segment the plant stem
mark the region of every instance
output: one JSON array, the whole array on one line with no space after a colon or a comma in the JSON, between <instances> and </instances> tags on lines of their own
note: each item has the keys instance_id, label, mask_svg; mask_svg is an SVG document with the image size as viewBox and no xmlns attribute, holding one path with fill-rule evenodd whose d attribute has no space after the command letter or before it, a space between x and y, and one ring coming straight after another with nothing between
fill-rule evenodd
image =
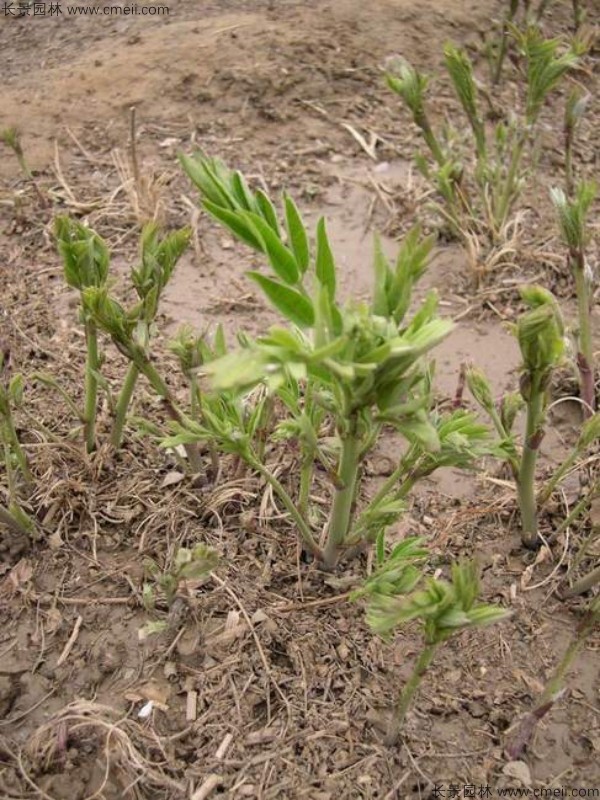
<instances>
[{"instance_id":1,"label":"plant stem","mask_svg":"<svg viewBox=\"0 0 600 800\"><path fill-rule=\"evenodd\" d=\"M504 63L508 48L509 24L514 20L514 12L511 4L511 6L508 13L502 23L501 38L500 47L495 67L492 77L492 85L497 86L500 82L501 76Z\"/></svg>"},{"instance_id":2,"label":"plant stem","mask_svg":"<svg viewBox=\"0 0 600 800\"><path fill-rule=\"evenodd\" d=\"M14 513L14 509L11 511L1 504L0 505L0 524L4 525L14 533L26 536L31 536L33 525L27 516L26 518L28 523L31 523L31 527L25 523L25 520L19 520Z\"/></svg>"},{"instance_id":3,"label":"plant stem","mask_svg":"<svg viewBox=\"0 0 600 800\"><path fill-rule=\"evenodd\" d=\"M573 148L574 130L572 125L566 125L565 128L565 189L567 197L571 198L573 194L574 183L573 174Z\"/></svg>"},{"instance_id":4,"label":"plant stem","mask_svg":"<svg viewBox=\"0 0 600 800\"><path fill-rule=\"evenodd\" d=\"M135 386L140 373L138 367L132 362L129 367L116 404L115 415L111 437L111 443L114 448L119 449L122 443L123 433L127 412L128 411Z\"/></svg>"},{"instance_id":5,"label":"plant stem","mask_svg":"<svg viewBox=\"0 0 600 800\"><path fill-rule=\"evenodd\" d=\"M426 645L420 654L410 678L402 690L394 709L388 733L385 740L385 744L389 746L396 744L399 736L401 727L403 723L412 700L422 680L425 673L431 664L439 644L432 643Z\"/></svg>"},{"instance_id":6,"label":"plant stem","mask_svg":"<svg viewBox=\"0 0 600 800\"><path fill-rule=\"evenodd\" d=\"M26 455L20 443L16 430L10 407L9 406L8 411L4 418L4 425L5 435L9 450L15 457L19 466L22 476L27 485L33 483L33 478Z\"/></svg>"},{"instance_id":7,"label":"plant stem","mask_svg":"<svg viewBox=\"0 0 600 800\"><path fill-rule=\"evenodd\" d=\"M530 398L527 403L527 417L525 438L518 479L518 490L522 524L522 543L529 548L535 548L538 539L537 516L537 509L535 493L535 470L539 447L543 433L541 427L544 398L544 391L540 388L539 376L531 375L531 391Z\"/></svg>"},{"instance_id":8,"label":"plant stem","mask_svg":"<svg viewBox=\"0 0 600 800\"><path fill-rule=\"evenodd\" d=\"M323 552L314 538L307 523L294 503L287 491L274 475L257 459L251 455L244 456L247 463L269 483L277 494L288 512L296 524L299 530L302 539L307 548L317 560L323 560Z\"/></svg>"},{"instance_id":9,"label":"plant stem","mask_svg":"<svg viewBox=\"0 0 600 800\"><path fill-rule=\"evenodd\" d=\"M338 472L341 488L336 489L330 516L327 543L324 550L324 563L329 568L334 567L339 557L340 551L348 535L355 496L361 450L361 440L357 433L357 421L354 417L350 422L350 432L342 438L342 450Z\"/></svg>"},{"instance_id":10,"label":"plant stem","mask_svg":"<svg viewBox=\"0 0 600 800\"><path fill-rule=\"evenodd\" d=\"M591 317L589 287L585 272L585 259L582 251L572 254L573 270L575 278L579 321L579 351L576 356L580 375L580 389L582 399L586 405L584 409L584 418L592 417L595 406L595 390L593 360L593 348L590 315Z\"/></svg>"},{"instance_id":11,"label":"plant stem","mask_svg":"<svg viewBox=\"0 0 600 800\"><path fill-rule=\"evenodd\" d=\"M446 159L430 124L426 113L422 112L414 115L415 124L419 127L435 161L437 162L440 167L444 166Z\"/></svg>"},{"instance_id":12,"label":"plant stem","mask_svg":"<svg viewBox=\"0 0 600 800\"><path fill-rule=\"evenodd\" d=\"M4 521L7 525L12 520L17 527L12 526L12 529L28 535L34 533L34 525L32 521L24 511L20 508L15 481L15 477L11 462L12 455L9 444L6 440L3 447L4 453L4 459L8 489L9 505L3 520L0 517L0 521Z\"/></svg>"},{"instance_id":13,"label":"plant stem","mask_svg":"<svg viewBox=\"0 0 600 800\"><path fill-rule=\"evenodd\" d=\"M580 595L588 591L595 585L600 582L600 565L586 575L577 581L567 590L563 593L562 597L570 597Z\"/></svg>"},{"instance_id":14,"label":"plant stem","mask_svg":"<svg viewBox=\"0 0 600 800\"><path fill-rule=\"evenodd\" d=\"M575 637L570 644L563 658L555 670L533 710L522 720L515 735L506 749L507 754L513 761L521 756L531 739L538 723L552 708L555 703L563 694L563 685L572 663L583 647L587 638L598 621L598 614L590 611L580 627Z\"/></svg>"},{"instance_id":15,"label":"plant stem","mask_svg":"<svg viewBox=\"0 0 600 800\"><path fill-rule=\"evenodd\" d=\"M185 424L185 416L178 407L169 388L152 363L147 355L137 350L132 350L129 355L139 371L144 375L158 395L165 401L167 411L172 420ZM184 446L188 459L189 465L195 474L201 471L202 464L199 451L197 444L185 444Z\"/></svg>"},{"instance_id":16,"label":"plant stem","mask_svg":"<svg viewBox=\"0 0 600 800\"><path fill-rule=\"evenodd\" d=\"M314 461L314 454L311 448L306 447L302 455L302 460L300 474L300 485L298 505L298 510L305 519L308 516L310 491L312 480Z\"/></svg>"},{"instance_id":17,"label":"plant stem","mask_svg":"<svg viewBox=\"0 0 600 800\"><path fill-rule=\"evenodd\" d=\"M96 446L96 436L95 432L96 422L98 384L95 374L99 368L97 330L94 321L88 318L85 322L85 332L87 351L85 386L84 417L84 432L87 452L92 453Z\"/></svg>"},{"instance_id":18,"label":"plant stem","mask_svg":"<svg viewBox=\"0 0 600 800\"><path fill-rule=\"evenodd\" d=\"M498 229L502 229L512 206L515 194L515 187L519 174L519 170L527 137L526 132L521 132L518 137L513 147L511 159L508 170L505 183L504 190L501 197L499 206L496 210L496 222Z\"/></svg>"},{"instance_id":19,"label":"plant stem","mask_svg":"<svg viewBox=\"0 0 600 800\"><path fill-rule=\"evenodd\" d=\"M573 451L556 470L543 489L538 496L538 507L541 508L549 499L556 488L576 461L579 452L576 447Z\"/></svg>"}]
</instances>

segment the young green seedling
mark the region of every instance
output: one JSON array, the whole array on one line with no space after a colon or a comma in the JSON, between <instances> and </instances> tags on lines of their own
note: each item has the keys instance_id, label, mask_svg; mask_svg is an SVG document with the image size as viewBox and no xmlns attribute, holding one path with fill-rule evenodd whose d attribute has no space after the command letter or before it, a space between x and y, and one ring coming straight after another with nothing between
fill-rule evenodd
<instances>
[{"instance_id":1,"label":"young green seedling","mask_svg":"<svg viewBox=\"0 0 600 800\"><path fill-rule=\"evenodd\" d=\"M162 570L154 561L148 560L144 564L149 577L153 581L146 581L143 586L142 597L146 610L151 611L155 609L157 600L162 593L167 609L171 610L180 594L180 588L185 581L197 581L208 577L218 564L218 554L203 544L199 544L190 549L181 547L177 550L173 562L169 568ZM142 627L140 632L143 637L161 632L168 628L168 621L161 620L148 623Z\"/></svg>"},{"instance_id":2,"label":"young green seedling","mask_svg":"<svg viewBox=\"0 0 600 800\"><path fill-rule=\"evenodd\" d=\"M522 524L522 541L526 547L536 547L538 542L537 507L535 495L535 469L540 445L544 435L548 397L548 389L553 371L561 361L564 350L564 329L559 306L551 293L539 287L532 286L521 289L521 296L530 309L517 322L515 330L522 356L521 393L526 405L527 418L523 449L518 477L518 490Z\"/></svg>"},{"instance_id":3,"label":"young green seedling","mask_svg":"<svg viewBox=\"0 0 600 800\"><path fill-rule=\"evenodd\" d=\"M561 236L568 250L568 264L574 277L578 304L578 320L579 321L577 363L579 371L581 397L584 403L584 417L593 414L595 407L595 389L593 347L591 317L591 289L593 274L586 260L586 248L589 238L589 232L587 224L587 215L596 195L596 184L583 181L577 186L573 198L568 198L562 190L557 188L551 190L552 199L556 209Z\"/></svg>"},{"instance_id":4,"label":"young green seedling","mask_svg":"<svg viewBox=\"0 0 600 800\"><path fill-rule=\"evenodd\" d=\"M431 409L431 391L422 356L438 344L452 328L449 322L437 318L437 299L430 294L411 320L407 318L413 287L424 271L433 240L422 239L416 227L406 237L394 266L389 264L377 242L375 252L375 288L371 303L340 304L337 298L337 269L323 218L317 223L315 252L311 252L308 234L292 198L284 197L285 234L270 199L262 192L251 192L242 176L227 169L222 163L202 156L195 159L182 158L185 169L202 193L204 207L239 238L267 256L274 277L254 271L248 273L288 322L289 328L274 327L264 336L244 342L242 348L205 365L204 370L216 391L241 394L262 385L281 399L290 417L276 430L284 435L294 432L301 444L302 459L298 505L251 448L248 437L239 433L236 439L237 452L271 484L296 523L307 548L328 568L376 539L382 526L390 523L390 502L399 515L400 505L386 496L379 514L373 507L357 521L356 505L360 487L362 462L381 434L384 425L392 426L422 453L434 450L428 470L434 469L436 453L446 456L440 437L445 433ZM333 483L333 497L325 528L325 545L319 544L307 521L307 504L315 461L322 463ZM481 426L469 427L473 420L456 420L454 444L463 443L462 459L469 448L476 450L481 446ZM336 436L328 451L320 442L319 427L325 418L332 422ZM416 451L411 451L410 467L417 461Z\"/></svg>"},{"instance_id":5,"label":"young green seedling","mask_svg":"<svg viewBox=\"0 0 600 800\"><path fill-rule=\"evenodd\" d=\"M500 412L496 408L489 383L481 371L471 369L467 370L467 383L475 399L490 417L500 437L505 459L510 467L517 486L522 522L522 539L525 546L534 548L538 542L537 505L535 490L535 469L540 446L544 436L548 402L548 390L553 371L560 363L564 350L564 327L558 303L552 294L538 285L521 288L521 297L530 308L519 319L514 328L522 355L522 369L520 383L521 402L516 396L510 395L506 397ZM522 450L519 455L512 431L516 416L522 403L526 409L526 429Z\"/></svg>"},{"instance_id":6,"label":"young green seedling","mask_svg":"<svg viewBox=\"0 0 600 800\"><path fill-rule=\"evenodd\" d=\"M33 478L27 457L20 442L14 422L13 409L21 405L23 394L23 380L20 374L9 376L8 356L0 348L0 444L2 445L4 466L6 471L8 490L8 505L0 504L0 522L15 532L31 536L35 530L35 523L23 509L19 501L19 478L26 487L32 484Z\"/></svg>"},{"instance_id":7,"label":"young green seedling","mask_svg":"<svg viewBox=\"0 0 600 800\"><path fill-rule=\"evenodd\" d=\"M403 98L421 132L435 163L432 170L420 156L417 163L425 176L433 179L444 204L434 206L455 233L468 243L472 235L485 232L492 244L496 244L504 233L512 211L524 185L526 174L523 159L527 149L533 149L537 122L545 99L566 73L576 65L583 46L577 43L560 53L561 41L557 39L544 39L536 27L528 26L523 33L512 25L511 30L525 64L527 82L524 101L525 111L520 117L514 116L507 123L503 119L489 130L479 109L478 96L482 91L475 81L472 63L465 52L450 44L444 50L446 68L473 134L475 159L469 160L456 148L456 142L435 133L425 103L427 78L404 60L394 62L387 77L389 87Z\"/></svg>"},{"instance_id":8,"label":"young green seedling","mask_svg":"<svg viewBox=\"0 0 600 800\"><path fill-rule=\"evenodd\" d=\"M81 300L85 291L90 288L100 289L106 285L109 269L110 257L108 249L100 237L86 226L63 215L55 220L55 234L59 252L63 258L65 279L69 286L79 291ZM96 325L82 302L81 316L85 331L87 353L85 371L85 394L83 414L85 440L88 453L96 448L96 426L98 383L100 364Z\"/></svg>"},{"instance_id":9,"label":"young green seedling","mask_svg":"<svg viewBox=\"0 0 600 800\"><path fill-rule=\"evenodd\" d=\"M161 295L172 275L178 261L188 245L191 231L187 228L175 231L160 238L158 226L149 223L142 231L140 246L141 252L141 262L137 268L132 268L131 273L132 282L140 301L130 315L136 318L137 322L134 333L136 342L145 353L149 353L149 345ZM140 371L135 361L131 361L117 401L111 441L115 448L120 448L127 412Z\"/></svg>"},{"instance_id":10,"label":"young green seedling","mask_svg":"<svg viewBox=\"0 0 600 800\"><path fill-rule=\"evenodd\" d=\"M399 626L412 620L418 620L422 627L424 645L415 665L411 676L401 691L394 709L385 744L392 745L397 742L409 708L425 674L431 665L439 647L453 635L466 628L479 627L503 620L510 613L496 606L478 603L479 584L473 563L457 564L452 565L451 581L431 578L423 579L423 575L414 564L423 554L415 551L413 542L408 549L408 559L403 562L402 553L393 552L389 560L383 563L366 585L366 593L369 598L367 609L367 621L374 631L383 636L388 635Z\"/></svg>"},{"instance_id":11,"label":"young green seedling","mask_svg":"<svg viewBox=\"0 0 600 800\"><path fill-rule=\"evenodd\" d=\"M573 194L575 184L573 164L573 154L575 141L575 137L577 130L591 97L590 93L585 90L578 86L572 90L568 97L565 109L564 126L565 168L565 189L567 197L571 198Z\"/></svg>"},{"instance_id":12,"label":"young green seedling","mask_svg":"<svg viewBox=\"0 0 600 800\"><path fill-rule=\"evenodd\" d=\"M182 547L177 550L171 568L162 571L156 563L150 560L146 562L146 567L149 574L154 580L155 586L145 582L143 590L144 603L147 609L154 608L156 601L156 588L161 589L168 609L173 604L182 583L187 580L199 580L208 576L218 563L218 556L216 552L202 544L198 544L191 549Z\"/></svg>"},{"instance_id":13,"label":"young green seedling","mask_svg":"<svg viewBox=\"0 0 600 800\"><path fill-rule=\"evenodd\" d=\"M537 450L524 446L520 451L513 431L514 423L522 408L526 406L528 413L528 424L533 425L534 414L540 421L537 437L533 437L535 442L541 439L546 418L545 409L545 398L542 402L543 409L538 416L531 409L531 398L527 402L521 393L505 395L498 410L493 399L490 385L486 377L480 370L471 367L466 370L466 380L470 390L478 405L487 413L500 438L496 454L508 463L518 490L525 481L526 488L530 486L528 474L528 468L535 470L535 464L531 465L531 461L535 461ZM576 465L578 460L600 437L600 414L596 414L584 422L579 436L569 455L561 462L532 501L529 487L518 493L525 504L525 519L528 514L528 504L535 503L535 518L548 501L561 482ZM567 524L571 524L590 502L590 498L586 495L569 515ZM524 377L521 382L526 394L531 378ZM565 526L564 522L554 534L558 535ZM526 455L525 466L522 459Z\"/></svg>"},{"instance_id":14,"label":"young green seedling","mask_svg":"<svg viewBox=\"0 0 600 800\"><path fill-rule=\"evenodd\" d=\"M17 128L13 127L9 127L0 131L0 140L13 151L18 161L20 167L27 180L34 181L33 175L26 161L21 141L20 134Z\"/></svg>"}]
</instances>

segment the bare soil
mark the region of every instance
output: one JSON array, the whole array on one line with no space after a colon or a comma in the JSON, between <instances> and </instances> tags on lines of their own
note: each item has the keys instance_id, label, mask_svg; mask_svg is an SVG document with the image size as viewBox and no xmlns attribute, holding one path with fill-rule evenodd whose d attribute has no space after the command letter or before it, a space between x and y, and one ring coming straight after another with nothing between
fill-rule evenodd
<instances>
[{"instance_id":1,"label":"bare soil","mask_svg":"<svg viewBox=\"0 0 600 800\"><path fill-rule=\"evenodd\" d=\"M505 4L495 0L338 0L334 2L217 0L206 2L171 0L169 17L116 16L0 17L3 88L0 100L0 128L17 125L39 189L23 178L11 153L3 147L0 163L0 340L27 379L26 406L46 431L37 434L24 414L18 418L37 481L31 504L45 535L32 543L2 531L0 557L0 798L61 800L209 798L434 798L436 785L465 787L600 788L600 692L597 635L591 637L570 674L567 692L540 726L522 764L506 763L507 731L529 710L570 640L589 597L561 602L555 593L593 518L560 536L542 558L520 548L514 489L495 463L478 475L448 472L420 487L393 537L424 534L440 571L458 556L478 556L485 598L512 608L511 620L492 629L460 634L442 650L424 683L397 748L383 746L385 716L420 649L419 633L409 627L385 643L369 632L361 606L347 599L370 565L366 561L333 575L322 574L300 556L294 531L259 478L228 472L219 485L185 476L174 456L132 426L118 455L104 445L90 458L68 433L76 424L60 396L33 379L35 371L50 372L79 399L84 347L75 298L65 287L51 235L52 217L65 211L88 221L110 242L119 292L127 297L126 272L135 259L140 219L150 208L167 227L192 223L198 235L163 298L155 355L176 392L184 389L165 343L182 322L201 330L223 323L231 340L238 329L255 333L277 319L243 275L260 262L197 211L193 190L177 165L176 153L199 148L222 157L275 194L288 188L312 222L326 213L346 295L366 296L371 286L372 231L381 230L385 249L392 255L399 237L423 211L424 184L410 164L418 139L406 114L382 84L381 67L387 56L398 52L435 75L447 39L467 46L485 76L481 43ZM439 289L443 313L458 320L455 331L437 351L437 390L442 401L454 397L461 363L471 359L488 373L498 396L517 385L518 351L506 324L516 318L518 284L538 279L561 295L568 317L574 314L572 291L546 197L549 184L560 182L563 94L556 92L544 113L539 175L526 194L518 249L505 267L476 281L467 255L454 243L441 242L420 291ZM222 554L216 577L188 586L172 608L146 611L142 602L145 558L168 567L178 546L206 542ZM578 434L578 405L561 403L543 445L542 471L557 463ZM128 193L130 107L136 107L136 143L148 194L139 215ZM595 99L581 130L577 156L580 172L593 175L598 155L598 105ZM591 480L586 464L569 481L542 523L551 534ZM371 493L401 444L390 436L366 466ZM571 25L571 3L555 1L544 19L548 34L566 33ZM160 422L163 411L148 390L139 388L133 413ZM457 113L450 89L437 82L433 105L439 118ZM105 373L116 380L125 373L121 357L108 346ZM594 90L597 60L592 52L576 79ZM273 450L281 475L294 475L295 454ZM169 622L165 632L140 639L139 632L151 619ZM495 98L505 108L514 100L513 73ZM377 143L370 156L346 126ZM598 9L588 0L588 24L599 23ZM110 424L107 407L100 422L101 439Z\"/></svg>"}]
</instances>

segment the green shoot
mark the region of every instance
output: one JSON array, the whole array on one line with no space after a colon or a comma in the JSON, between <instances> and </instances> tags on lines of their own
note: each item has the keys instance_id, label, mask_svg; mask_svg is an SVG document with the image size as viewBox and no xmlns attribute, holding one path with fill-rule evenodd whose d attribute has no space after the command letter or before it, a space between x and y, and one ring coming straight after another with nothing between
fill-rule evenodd
<instances>
[{"instance_id":1,"label":"green shoot","mask_svg":"<svg viewBox=\"0 0 600 800\"><path fill-rule=\"evenodd\" d=\"M448 43L444 49L445 64L455 90L472 129L475 140L478 160L480 164L484 165L487 159L487 146L484 122L478 108L477 89L475 83L472 64L465 52Z\"/></svg>"},{"instance_id":2,"label":"green shoot","mask_svg":"<svg viewBox=\"0 0 600 800\"><path fill-rule=\"evenodd\" d=\"M591 321L591 289L592 277L591 270L586 261L586 247L589 237L587 215L596 195L596 187L593 183L582 181L576 189L573 198L569 199L561 189L550 190L557 214L561 235L568 251L568 263L575 280L578 308L578 320L579 324L577 361L579 372L581 397L585 405L585 417L593 414L595 407L595 387L592 330Z\"/></svg>"},{"instance_id":3,"label":"green shoot","mask_svg":"<svg viewBox=\"0 0 600 800\"><path fill-rule=\"evenodd\" d=\"M524 528L535 529L537 516L561 482L574 467L584 452L600 439L600 414L596 414L584 422L579 437L571 452L559 465L536 497L532 496L533 475L537 458L537 448L543 437L546 417L546 392L543 388L550 380L551 372L544 378L539 378L543 368L538 369L524 366L520 394L506 394L499 409L493 399L490 384L482 372L472 367L466 370L466 380L471 393L479 406L489 417L500 439L496 454L508 464L518 489ZM521 451L517 446L513 430L516 417L523 407L527 407L527 427L529 434ZM556 536L586 508L590 501L590 494L577 504L568 518L568 523L563 523L554 535ZM555 306L546 333L539 331L540 340L545 337L560 337L560 327L553 328L551 319L556 311ZM538 313L533 321L528 313L519 323L526 328L529 323L543 324L543 315ZM556 351L546 362L557 366L562 345L555 339ZM532 534L525 543L534 547L535 540ZM542 387L538 392L531 393L531 385Z\"/></svg>"},{"instance_id":4,"label":"green shoot","mask_svg":"<svg viewBox=\"0 0 600 800\"><path fill-rule=\"evenodd\" d=\"M148 610L154 607L156 600L156 588L163 593L167 607L170 608L175 600L182 583L187 580L200 580L207 577L215 568L218 564L218 556L215 551L202 544L198 544L191 549L180 547L176 552L173 563L169 569L161 570L155 562L148 560L145 565L149 574L153 579L155 586L149 583L145 583L143 589L144 604Z\"/></svg>"},{"instance_id":5,"label":"green shoot","mask_svg":"<svg viewBox=\"0 0 600 800\"><path fill-rule=\"evenodd\" d=\"M148 224L142 232L140 245L141 253L141 264L131 270L131 278L140 301L133 313L137 320L135 331L135 338L140 347L147 353L161 294L172 275L178 261L189 243L190 230L186 228L166 235L161 239L157 225ZM111 440L112 445L118 449L121 445L127 413L140 370L136 363L131 361L117 401Z\"/></svg>"},{"instance_id":6,"label":"green shoot","mask_svg":"<svg viewBox=\"0 0 600 800\"><path fill-rule=\"evenodd\" d=\"M23 393L23 380L20 374L8 377L8 360L0 349L0 442L2 449L8 487L8 505L0 504L0 522L15 532L31 536L35 530L35 524L23 509L19 501L19 491L18 482L19 476L26 487L32 484L33 478L26 455L20 442L14 422L13 409L21 405Z\"/></svg>"},{"instance_id":7,"label":"green shoot","mask_svg":"<svg viewBox=\"0 0 600 800\"><path fill-rule=\"evenodd\" d=\"M324 219L317 223L315 252L311 253L308 234L292 198L284 199L285 228L280 224L274 206L265 194L251 191L240 174L231 171L218 161L201 156L194 159L181 158L185 169L200 190L205 208L237 237L265 255L273 274L248 273L288 323L288 328L275 327L255 341L244 339L241 348L205 364L202 369L216 392L230 404L235 397L259 387L280 398L289 415L276 429L277 435L298 437L302 454L300 495L297 501L270 472L256 447L256 423L251 428L230 410L211 408L200 425L177 432L181 441L213 435L216 447L235 453L267 480L293 519L307 548L327 569L372 543L402 511L402 498L394 496L395 487L375 499L360 516L355 513L361 487L361 464L386 425L392 426L411 444L409 460L404 460L397 475L404 494L416 480L447 464L471 466L478 454L488 448L486 431L470 417L439 418L432 409L430 376L421 359L449 333L452 324L437 317L437 297L429 295L412 319L407 318L413 287L425 270L433 240L422 238L417 227L407 235L394 265L389 264L377 242L375 250L375 288L370 305L355 303L341 305L336 298L337 270ZM321 461L332 481L332 500L325 526L325 546L321 547L311 529L308 502L314 463ZM327 449L320 442L319 427L329 417L335 430L335 444ZM262 406L253 414L265 414Z\"/></svg>"},{"instance_id":8,"label":"green shoot","mask_svg":"<svg viewBox=\"0 0 600 800\"><path fill-rule=\"evenodd\" d=\"M509 33L518 10L519 0L510 0L508 4L508 8L501 26L500 43L497 52L496 60L492 72L492 82L495 86L499 85L501 79L503 67L508 50L509 42Z\"/></svg>"},{"instance_id":9,"label":"green shoot","mask_svg":"<svg viewBox=\"0 0 600 800\"><path fill-rule=\"evenodd\" d=\"M525 154L534 148L536 125L545 100L569 70L576 65L585 45L576 43L562 52L560 39L544 39L536 27L529 26L523 33L507 21L505 25L516 41L525 64L526 82L523 114L498 123L488 130L479 107L479 94L489 98L489 92L479 88L474 76L473 66L466 52L449 43L444 50L445 66L472 133L474 158L469 160L458 149L455 137L442 135L435 132L426 109L425 94L427 79L403 59L392 65L387 77L388 86L403 99L420 131L436 164L431 169L420 155L417 164L427 178L433 181L442 201L434 206L451 231L469 245L473 237L485 233L491 245L496 246L506 234L511 214L524 186L527 170L524 160ZM506 47L506 36L503 34L503 44L497 57L500 70ZM512 19L517 10L514 2L507 18Z\"/></svg>"},{"instance_id":10,"label":"green shoot","mask_svg":"<svg viewBox=\"0 0 600 800\"><path fill-rule=\"evenodd\" d=\"M572 90L568 97L565 109L564 126L565 168L565 190L568 198L572 198L574 190L573 154L576 131L592 96L586 91L579 86Z\"/></svg>"},{"instance_id":11,"label":"green shoot","mask_svg":"<svg viewBox=\"0 0 600 800\"><path fill-rule=\"evenodd\" d=\"M380 635L388 635L397 627L412 620L418 620L422 628L424 645L409 679L400 693L394 709L385 744L394 745L397 741L412 701L440 646L452 636L463 629L488 625L505 619L510 613L496 606L478 603L479 584L473 563L455 564L452 568L451 581L429 578L424 581L424 587L418 588L423 576L415 564L422 560L423 552L415 549L420 540L407 540L410 544L406 552L394 550L388 561L384 562L366 585L364 593L368 595L367 620L371 628ZM398 547L407 547L406 541Z\"/></svg>"},{"instance_id":12,"label":"green shoot","mask_svg":"<svg viewBox=\"0 0 600 800\"><path fill-rule=\"evenodd\" d=\"M23 173L28 180L34 181L33 175L26 161L21 141L20 133L16 127L9 127L4 129L0 130L0 140L15 153L16 158Z\"/></svg>"},{"instance_id":13,"label":"green shoot","mask_svg":"<svg viewBox=\"0 0 600 800\"><path fill-rule=\"evenodd\" d=\"M539 722L551 711L555 704L565 693L564 683L575 659L583 648L588 637L600 623L600 596L597 596L592 602L574 637L568 647L563 657L545 687L533 709L520 723L508 743L506 753L511 760L519 759L529 744Z\"/></svg>"},{"instance_id":14,"label":"green shoot","mask_svg":"<svg viewBox=\"0 0 600 800\"><path fill-rule=\"evenodd\" d=\"M81 298L87 289L93 287L99 288L105 286L108 276L110 257L108 249L100 237L90 229L80 223L63 216L55 220L55 234L59 252L63 256L65 280L70 287L78 290ZM87 452L92 452L96 446L96 426L98 383L98 374L100 370L100 358L98 347L96 324L82 306L82 319L85 331L87 354L85 370L85 394L83 414L85 439Z\"/></svg>"},{"instance_id":15,"label":"green shoot","mask_svg":"<svg viewBox=\"0 0 600 800\"><path fill-rule=\"evenodd\" d=\"M435 134L426 111L424 99L429 79L404 59L397 56L389 66L390 70L386 76L388 85L393 91L401 97L412 114L414 123L420 130L433 156L439 167L443 167L446 162L446 158Z\"/></svg>"},{"instance_id":16,"label":"green shoot","mask_svg":"<svg viewBox=\"0 0 600 800\"><path fill-rule=\"evenodd\" d=\"M525 547L536 548L538 541L537 508L535 493L535 471L539 448L543 438L547 411L547 394L552 372L558 365L564 352L564 329L559 307L551 293L539 287L534 286L521 289L522 298L530 308L517 322L515 331L523 360L521 380L521 393L526 404L527 418L525 436L518 478L518 490L522 524L522 540Z\"/></svg>"}]
</instances>

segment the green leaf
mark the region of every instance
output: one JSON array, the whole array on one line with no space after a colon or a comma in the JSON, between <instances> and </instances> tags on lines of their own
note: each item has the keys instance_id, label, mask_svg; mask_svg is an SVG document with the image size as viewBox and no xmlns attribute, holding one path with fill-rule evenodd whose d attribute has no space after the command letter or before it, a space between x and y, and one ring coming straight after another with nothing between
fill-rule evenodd
<instances>
[{"instance_id":1,"label":"green leaf","mask_svg":"<svg viewBox=\"0 0 600 800\"><path fill-rule=\"evenodd\" d=\"M290 321L302 328L311 328L314 324L314 311L311 301L301 293L294 289L251 270L247 275L259 285L273 305Z\"/></svg>"},{"instance_id":2,"label":"green leaf","mask_svg":"<svg viewBox=\"0 0 600 800\"><path fill-rule=\"evenodd\" d=\"M489 605L480 605L472 608L468 613L470 624L474 626L485 626L508 618L512 613L508 610Z\"/></svg>"},{"instance_id":3,"label":"green leaf","mask_svg":"<svg viewBox=\"0 0 600 800\"><path fill-rule=\"evenodd\" d=\"M265 220L258 215L248 212L243 212L243 218L262 240L266 254L274 271L281 280L291 285L296 284L299 278L300 272L294 256L290 250L284 245L279 237Z\"/></svg>"},{"instance_id":4,"label":"green leaf","mask_svg":"<svg viewBox=\"0 0 600 800\"><path fill-rule=\"evenodd\" d=\"M265 252L265 247L253 228L245 219L240 216L240 212L229 210L218 205L208 200L203 200L203 206L208 212L220 222L224 224L237 238L260 252Z\"/></svg>"},{"instance_id":5,"label":"green leaf","mask_svg":"<svg viewBox=\"0 0 600 800\"><path fill-rule=\"evenodd\" d=\"M336 284L336 279L335 264L326 229L325 219L321 217L318 222L317 227L316 275L321 284L327 288L331 299L335 298Z\"/></svg>"},{"instance_id":6,"label":"green leaf","mask_svg":"<svg viewBox=\"0 0 600 800\"><path fill-rule=\"evenodd\" d=\"M274 206L270 199L261 189L256 192L256 199L258 208L262 216L277 236L280 237L279 224Z\"/></svg>"},{"instance_id":7,"label":"green leaf","mask_svg":"<svg viewBox=\"0 0 600 800\"><path fill-rule=\"evenodd\" d=\"M308 268L310 257L308 236L299 211L291 197L285 194L284 199L285 204L286 224L290 245L301 273L304 274Z\"/></svg>"},{"instance_id":8,"label":"green leaf","mask_svg":"<svg viewBox=\"0 0 600 800\"><path fill-rule=\"evenodd\" d=\"M251 192L248 187L244 177L240 172L236 171L232 174L231 184L235 197L242 209L249 211L255 211L255 206L254 199Z\"/></svg>"},{"instance_id":9,"label":"green leaf","mask_svg":"<svg viewBox=\"0 0 600 800\"><path fill-rule=\"evenodd\" d=\"M235 204L226 186L217 174L217 162L206 157L201 152L192 157L180 154L179 159L185 172L200 191L203 200L221 208L234 210Z\"/></svg>"},{"instance_id":10,"label":"green leaf","mask_svg":"<svg viewBox=\"0 0 600 800\"><path fill-rule=\"evenodd\" d=\"M388 288L391 277L391 271L386 257L383 251L379 235L375 232L374 239L374 273L375 280L372 309L374 314L388 318L390 311L388 297Z\"/></svg>"}]
</instances>

